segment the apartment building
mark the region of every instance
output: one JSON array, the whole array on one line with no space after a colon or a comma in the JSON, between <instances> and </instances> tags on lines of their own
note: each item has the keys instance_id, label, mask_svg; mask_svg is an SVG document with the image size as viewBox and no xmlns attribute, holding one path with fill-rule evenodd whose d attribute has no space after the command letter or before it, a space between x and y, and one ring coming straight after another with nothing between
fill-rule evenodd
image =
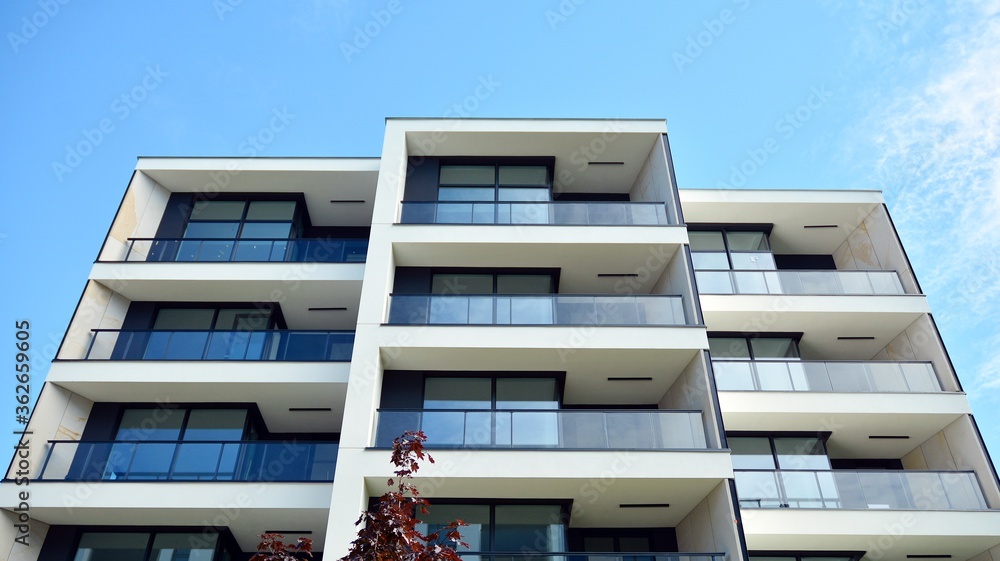
<instances>
[{"instance_id":1,"label":"apartment building","mask_svg":"<svg viewBox=\"0 0 1000 561\"><path fill-rule=\"evenodd\" d=\"M432 503L425 529L462 517L469 561L565 560L580 561L830 561L936 559L1000 561L1000 485L925 299L878 191L677 190L664 120L388 119L381 158L140 158L31 417L26 467L16 456L0 489L0 557L20 561L206 561L246 559L264 531L309 537L329 560L346 554L359 513L387 488L391 439L406 430L424 430L437 463L424 465L415 481ZM16 485L16 471L27 467L31 484Z\"/></svg>"}]
</instances>

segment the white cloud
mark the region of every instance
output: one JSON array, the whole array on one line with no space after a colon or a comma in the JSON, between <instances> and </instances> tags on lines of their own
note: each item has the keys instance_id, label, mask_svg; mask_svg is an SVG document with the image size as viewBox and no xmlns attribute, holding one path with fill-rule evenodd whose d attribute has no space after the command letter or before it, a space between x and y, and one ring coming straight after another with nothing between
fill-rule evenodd
<instances>
[{"instance_id":1,"label":"white cloud","mask_svg":"<svg viewBox=\"0 0 1000 561\"><path fill-rule=\"evenodd\" d=\"M879 155L874 164L875 181L881 185L912 260L926 292L945 298L948 306L936 312L943 327L981 329L993 350L999 342L1000 290L1000 15L1000 0L976 3L959 0L948 5L946 22L929 45L902 52L894 64L911 76L917 67L923 75L917 83L897 84L892 94L879 100L860 129L868 134L862 142L864 149ZM1000 359L982 360L974 384L979 387L1000 390ZM873 40L869 32L864 41Z\"/></svg>"}]
</instances>

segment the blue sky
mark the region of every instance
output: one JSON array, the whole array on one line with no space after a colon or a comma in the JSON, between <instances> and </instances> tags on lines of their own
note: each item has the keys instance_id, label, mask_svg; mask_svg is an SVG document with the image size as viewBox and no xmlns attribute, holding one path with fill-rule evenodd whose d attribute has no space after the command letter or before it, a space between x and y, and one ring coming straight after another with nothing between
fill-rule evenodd
<instances>
[{"instance_id":1,"label":"blue sky","mask_svg":"<svg viewBox=\"0 0 1000 561\"><path fill-rule=\"evenodd\" d=\"M4 264L3 333L13 347L15 318L31 320L36 395L139 155L379 156L386 116L667 118L680 187L821 188L882 189L920 280L994 458L1000 460L1000 301L994 296L1000 286L1000 2L959 0L716 0L696 2L577 0L418 2L413 0L252 2L241 0L179 0L129 3L92 0L24 0L0 5L0 103L6 135L0 158L0 258ZM771 138L779 147L751 176L734 178L732 171ZM15 430L13 399L0 403L0 429Z\"/></svg>"}]
</instances>

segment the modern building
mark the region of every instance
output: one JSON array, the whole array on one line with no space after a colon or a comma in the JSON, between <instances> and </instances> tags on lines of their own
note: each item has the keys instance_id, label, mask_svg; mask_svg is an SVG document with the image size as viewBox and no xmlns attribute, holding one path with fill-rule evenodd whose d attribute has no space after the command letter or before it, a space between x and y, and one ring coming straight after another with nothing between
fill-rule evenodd
<instances>
[{"instance_id":1,"label":"modern building","mask_svg":"<svg viewBox=\"0 0 1000 561\"><path fill-rule=\"evenodd\" d=\"M329 560L346 554L359 513L387 488L391 439L406 430L424 430L437 463L424 465L415 481L432 503L425 527L463 518L468 561L627 561L806 561L934 559L1000 561L1000 486L962 389L880 194L872 191L677 190L664 120L388 119L381 158L140 158L31 417L29 449L13 461L0 491L0 558L22 561L200 561L245 559L264 531L310 537ZM31 483L18 486L17 470L27 469Z\"/></svg>"}]
</instances>

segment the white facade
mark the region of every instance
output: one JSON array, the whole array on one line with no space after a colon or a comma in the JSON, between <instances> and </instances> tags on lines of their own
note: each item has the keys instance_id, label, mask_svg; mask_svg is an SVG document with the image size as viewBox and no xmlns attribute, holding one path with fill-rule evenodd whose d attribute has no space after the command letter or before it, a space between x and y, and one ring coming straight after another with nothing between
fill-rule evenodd
<instances>
[{"instance_id":1,"label":"white facade","mask_svg":"<svg viewBox=\"0 0 1000 561\"><path fill-rule=\"evenodd\" d=\"M651 552L747 558L933 559L1000 561L1000 487L963 392L879 192L677 190L664 121L388 119L381 158L140 158L31 418L29 537L17 530L20 485L0 484L0 559L67 561L109 533L220 533L217 550L251 552L264 531L304 532L331 560L343 556L356 533L354 522L392 473L383 427L424 428L437 463L423 465L416 482L434 505L476 505L493 513L475 551L498 552L504 535L546 535L516 549L608 558ZM561 513L557 520L502 521L497 505L551 507ZM500 387L554 386L554 395L502 398ZM455 390L458 378L493 386L486 403ZM225 410L241 411L243 428L198 423ZM548 278L550 290L503 290ZM100 548L80 554L102 561ZM465 286L490 281L487 292Z\"/></svg>"}]
</instances>

